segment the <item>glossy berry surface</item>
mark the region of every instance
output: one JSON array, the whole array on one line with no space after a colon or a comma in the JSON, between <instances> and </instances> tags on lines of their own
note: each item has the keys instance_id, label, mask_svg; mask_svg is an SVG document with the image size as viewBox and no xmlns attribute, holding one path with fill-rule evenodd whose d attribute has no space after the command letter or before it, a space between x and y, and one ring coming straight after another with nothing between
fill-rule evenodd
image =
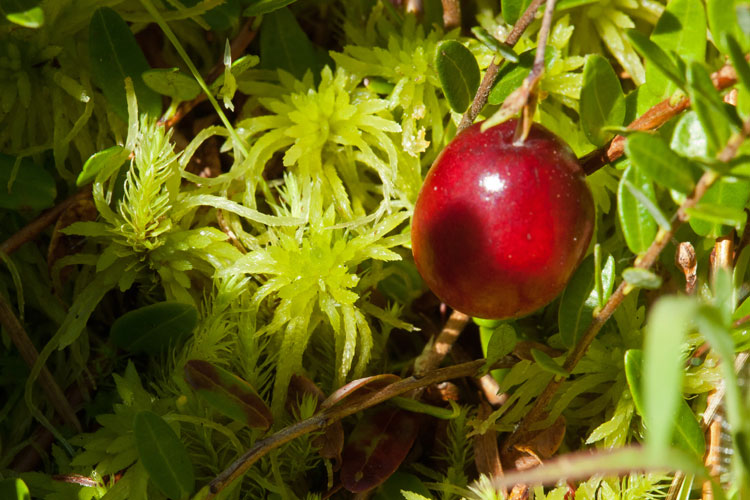
<instances>
[{"instance_id":1,"label":"glossy berry surface","mask_svg":"<svg viewBox=\"0 0 750 500\"><path fill-rule=\"evenodd\" d=\"M471 316L492 319L514 318L528 314L551 302L563 289L586 252L593 232L595 211L592 197L585 180L585 176L574 154L566 144L540 125L534 124L525 142L517 146L512 143L517 121L511 120L482 132L477 123L457 136L440 154L428 173L416 203L412 224L412 248L418 270L427 284L438 297L452 307Z\"/></svg>"}]
</instances>

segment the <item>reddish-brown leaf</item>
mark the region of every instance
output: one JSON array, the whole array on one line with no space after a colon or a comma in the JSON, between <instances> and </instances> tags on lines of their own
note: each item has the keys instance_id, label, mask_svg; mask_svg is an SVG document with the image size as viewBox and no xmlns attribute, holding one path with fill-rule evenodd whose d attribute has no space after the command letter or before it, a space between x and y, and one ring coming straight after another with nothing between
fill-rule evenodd
<instances>
[{"instance_id":1,"label":"reddish-brown leaf","mask_svg":"<svg viewBox=\"0 0 750 500\"><path fill-rule=\"evenodd\" d=\"M191 360L186 363L185 370L185 379L198 395L219 412L237 421L254 428L269 429L273 421L271 411L252 386L246 381L224 369L202 360Z\"/></svg>"},{"instance_id":2,"label":"reddish-brown leaf","mask_svg":"<svg viewBox=\"0 0 750 500\"><path fill-rule=\"evenodd\" d=\"M419 427L420 415L395 408L385 407L366 415L355 427L343 452L343 464L340 475L344 488L355 493L370 490L385 481L392 473L396 471L409 452L418 433Z\"/></svg>"}]
</instances>

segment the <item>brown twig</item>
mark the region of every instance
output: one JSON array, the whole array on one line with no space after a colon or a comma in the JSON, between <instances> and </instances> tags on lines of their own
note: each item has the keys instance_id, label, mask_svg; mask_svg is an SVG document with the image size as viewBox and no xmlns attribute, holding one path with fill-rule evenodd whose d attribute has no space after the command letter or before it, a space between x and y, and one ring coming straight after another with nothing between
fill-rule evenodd
<instances>
[{"instance_id":1,"label":"brown twig","mask_svg":"<svg viewBox=\"0 0 750 500\"><path fill-rule=\"evenodd\" d=\"M0 252L9 255L14 252L24 244L36 238L47 227L55 222L64 211L74 204L90 195L91 187L89 186L78 191L55 206L38 216L38 217L0 244Z\"/></svg>"},{"instance_id":2,"label":"brown twig","mask_svg":"<svg viewBox=\"0 0 750 500\"><path fill-rule=\"evenodd\" d=\"M499 70L499 65L493 61L487 69L473 100L471 105L464 115L457 129L459 133L469 127L480 113L487 101L491 89ZM546 0L533 0L532 2L517 21L511 31L506 38L505 44L512 47L517 43L521 36L534 19L536 13L540 6L544 4Z\"/></svg>"},{"instance_id":3,"label":"brown twig","mask_svg":"<svg viewBox=\"0 0 750 500\"><path fill-rule=\"evenodd\" d=\"M11 307L2 294L0 294L0 323L8 334L24 360L30 367L36 364L39 354ZM43 367L39 376L40 384L59 416L80 433L82 431L82 427L75 413L58 384L47 368Z\"/></svg>"},{"instance_id":4,"label":"brown twig","mask_svg":"<svg viewBox=\"0 0 750 500\"><path fill-rule=\"evenodd\" d=\"M311 417L293 424L259 441L251 448L211 481L207 500L213 498L233 481L243 475L256 461L269 452L296 438L309 433L321 430L339 420L397 396L429 386L442 381L474 375L484 366L485 360L481 359L439 369L426 374L422 377L412 376L389 385L364 397L351 400L351 404L339 404L326 409ZM502 360L492 368L512 367L514 361Z\"/></svg>"},{"instance_id":5,"label":"brown twig","mask_svg":"<svg viewBox=\"0 0 750 500\"><path fill-rule=\"evenodd\" d=\"M690 107L690 99L685 96L672 105L668 98L654 106L631 123L627 128L636 131L655 130L675 116ZM589 175L606 165L615 161L624 154L625 136L617 135L608 145L596 150L582 158L581 162L584 172ZM737 75L732 65L728 63L710 76L716 90L723 90L737 83Z\"/></svg>"},{"instance_id":6,"label":"brown twig","mask_svg":"<svg viewBox=\"0 0 750 500\"><path fill-rule=\"evenodd\" d=\"M422 353L415 359L414 366L414 374L418 377L422 376L438 367L447 354L451 351L452 346L470 319L469 316L456 310L454 310L443 328L434 341L426 344Z\"/></svg>"},{"instance_id":7,"label":"brown twig","mask_svg":"<svg viewBox=\"0 0 750 500\"><path fill-rule=\"evenodd\" d=\"M673 236L676 229L689 218L687 211L695 206L718 176L714 171L708 171L701 176L693 192L681 205L671 220L671 226L668 231L660 230L655 239L645 253L635 261L635 267L649 269L656 261ZM566 358L563 368L569 374L583 357L589 346L603 326L624 299L630 289L630 285L623 281L616 290L599 313L595 315L591 323L578 343ZM509 435L504 444L504 449L508 449L544 415L546 408L556 393L563 381L561 377L554 377L537 399L531 410L524 417L514 431ZM740 145L750 133L750 119L743 124L741 132L732 137L717 157L719 161L726 163L734 158Z\"/></svg>"}]
</instances>

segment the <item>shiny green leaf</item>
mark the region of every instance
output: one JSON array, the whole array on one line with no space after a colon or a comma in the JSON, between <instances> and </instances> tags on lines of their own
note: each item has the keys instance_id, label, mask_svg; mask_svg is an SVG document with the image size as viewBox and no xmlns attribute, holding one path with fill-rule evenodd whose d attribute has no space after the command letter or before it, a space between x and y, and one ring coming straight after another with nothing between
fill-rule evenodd
<instances>
[{"instance_id":1,"label":"shiny green leaf","mask_svg":"<svg viewBox=\"0 0 750 500\"><path fill-rule=\"evenodd\" d=\"M127 122L128 118L125 85L125 78L130 77L133 81L134 89L138 100L139 112L144 113L156 118L160 115L162 106L161 97L143 83L142 74L150 68L142 51L129 27L116 11L108 7L101 7L93 13L89 27L89 55L93 80L101 89L113 111Z\"/></svg>"},{"instance_id":2,"label":"shiny green leaf","mask_svg":"<svg viewBox=\"0 0 750 500\"><path fill-rule=\"evenodd\" d=\"M727 233L729 229L733 227L739 230L746 224L747 214L743 209L702 200L699 204L693 207L686 209L686 213L690 216L690 225L700 234L705 232L706 235L711 234L717 236L721 236ZM749 192L736 190L732 188L728 189L719 185L719 189L723 189L721 192L717 191L715 196L722 196L726 198L727 203L735 204L744 197L746 200ZM747 181L742 181L742 185L746 185Z\"/></svg>"},{"instance_id":3,"label":"shiny green leaf","mask_svg":"<svg viewBox=\"0 0 750 500\"><path fill-rule=\"evenodd\" d=\"M27 28L38 28L44 25L44 13L39 0L0 0L0 12L4 14L7 20L17 25Z\"/></svg>"},{"instance_id":4,"label":"shiny green leaf","mask_svg":"<svg viewBox=\"0 0 750 500\"><path fill-rule=\"evenodd\" d=\"M746 59L741 47L735 38L726 32L725 37L725 43L728 49L730 58L737 74L739 80L746 90L750 92L750 65Z\"/></svg>"},{"instance_id":5,"label":"shiny green leaf","mask_svg":"<svg viewBox=\"0 0 750 500\"><path fill-rule=\"evenodd\" d=\"M80 187L85 185L93 181L98 173L106 167L115 165L120 166L126 161L130 153L130 151L124 147L116 145L93 154L86 161L76 181L76 185Z\"/></svg>"},{"instance_id":6,"label":"shiny green leaf","mask_svg":"<svg viewBox=\"0 0 750 500\"><path fill-rule=\"evenodd\" d=\"M190 335L198 322L198 311L193 305L175 302L161 302L127 312L116 320L111 327L110 338L115 345L130 352L139 352L150 353L159 352L182 341Z\"/></svg>"},{"instance_id":7,"label":"shiny green leaf","mask_svg":"<svg viewBox=\"0 0 750 500\"><path fill-rule=\"evenodd\" d=\"M679 88L685 88L685 78L675 62L671 58L662 48L635 29L627 30L627 36L637 51L646 59L647 63L658 69L664 76ZM658 100L660 96L653 96Z\"/></svg>"},{"instance_id":8,"label":"shiny green leaf","mask_svg":"<svg viewBox=\"0 0 750 500\"><path fill-rule=\"evenodd\" d=\"M672 134L670 145L673 151L683 156L690 157L706 157L708 154L708 140L704 129L697 115L694 111L688 111L679 118Z\"/></svg>"},{"instance_id":9,"label":"shiny green leaf","mask_svg":"<svg viewBox=\"0 0 750 500\"><path fill-rule=\"evenodd\" d=\"M640 189L627 179L621 179L621 182L624 186L631 194L649 214L660 227L666 230L671 229L671 223L658 207L653 197Z\"/></svg>"},{"instance_id":10,"label":"shiny green leaf","mask_svg":"<svg viewBox=\"0 0 750 500\"><path fill-rule=\"evenodd\" d=\"M260 66L264 69L282 69L301 79L307 71L317 67L317 61L314 47L294 16L288 8L280 8L264 15L260 31Z\"/></svg>"},{"instance_id":11,"label":"shiny green leaf","mask_svg":"<svg viewBox=\"0 0 750 500\"><path fill-rule=\"evenodd\" d=\"M622 126L625 116L625 98L621 88L619 79L606 58L592 54L587 57L583 72L583 85L580 98L580 110L581 126L590 142L597 146L603 146L614 134L602 128L608 126Z\"/></svg>"},{"instance_id":12,"label":"shiny green leaf","mask_svg":"<svg viewBox=\"0 0 750 500\"><path fill-rule=\"evenodd\" d=\"M247 381L220 367L201 360L189 360L185 366L185 379L198 395L216 410L238 422L253 428L269 429L273 421L271 411L252 386Z\"/></svg>"},{"instance_id":13,"label":"shiny green leaf","mask_svg":"<svg viewBox=\"0 0 750 500\"><path fill-rule=\"evenodd\" d=\"M700 425L694 413L682 397L678 404L678 410L674 416L674 429L673 442L676 446L697 456L701 457L705 451L705 439ZM625 372L627 381L637 412L643 417L644 400L642 375L643 363L643 354L641 350L631 349L625 352Z\"/></svg>"},{"instance_id":14,"label":"shiny green leaf","mask_svg":"<svg viewBox=\"0 0 750 500\"><path fill-rule=\"evenodd\" d=\"M640 171L659 183L669 188L674 189L682 193L690 193L695 185L691 170L690 161L672 151L665 141L658 136L646 133L635 133L628 138L625 148L627 154Z\"/></svg>"},{"instance_id":15,"label":"shiny green leaf","mask_svg":"<svg viewBox=\"0 0 750 500\"><path fill-rule=\"evenodd\" d=\"M680 58L686 62L701 61L705 60L706 44L706 16L702 0L671 0L660 17L651 35L650 40L667 54L674 52L678 53ZM661 98L669 98L678 87L675 83L668 80L660 69L651 61L646 62L646 84L650 92Z\"/></svg>"},{"instance_id":16,"label":"shiny green leaf","mask_svg":"<svg viewBox=\"0 0 750 500\"><path fill-rule=\"evenodd\" d=\"M507 61L501 66L492 89L488 97L488 103L493 105L500 104L515 90L521 85L523 81L528 75L533 65L535 54L533 49L519 54L517 63Z\"/></svg>"},{"instance_id":17,"label":"shiny green leaf","mask_svg":"<svg viewBox=\"0 0 750 500\"><path fill-rule=\"evenodd\" d=\"M38 211L52 206L57 194L55 180L45 169L26 158L22 159L16 169L17 158L0 153L0 208L25 211Z\"/></svg>"},{"instance_id":18,"label":"shiny green leaf","mask_svg":"<svg viewBox=\"0 0 750 500\"><path fill-rule=\"evenodd\" d=\"M435 58L435 64L443 91L452 109L458 113L462 113L468 108L472 101L479 85L480 77L479 67L473 54L462 44L454 40L447 40L437 46Z\"/></svg>"},{"instance_id":19,"label":"shiny green leaf","mask_svg":"<svg viewBox=\"0 0 750 500\"><path fill-rule=\"evenodd\" d=\"M649 270L641 268L630 267L625 269L622 274L624 280L629 284L637 288L656 289L660 287L662 283L662 278L658 275Z\"/></svg>"},{"instance_id":20,"label":"shiny green leaf","mask_svg":"<svg viewBox=\"0 0 750 500\"><path fill-rule=\"evenodd\" d=\"M160 68L149 70L143 73L142 77L146 85L160 94L165 95L179 101L193 100L201 91L200 85L191 77L180 72L178 68Z\"/></svg>"},{"instance_id":21,"label":"shiny green leaf","mask_svg":"<svg viewBox=\"0 0 750 500\"><path fill-rule=\"evenodd\" d=\"M730 35L739 42L740 46L744 52L750 49L750 39L742 30L737 14L737 7L741 0L706 0L707 17L714 44L723 54L730 54L730 49L726 42L726 35Z\"/></svg>"},{"instance_id":22,"label":"shiny green leaf","mask_svg":"<svg viewBox=\"0 0 750 500\"><path fill-rule=\"evenodd\" d=\"M695 62L688 66L688 92L691 100L691 104L702 124L708 140L708 155L714 155L723 148L730 136L730 126L732 119L720 94L714 87L708 72L702 63Z\"/></svg>"},{"instance_id":23,"label":"shiny green leaf","mask_svg":"<svg viewBox=\"0 0 750 500\"><path fill-rule=\"evenodd\" d=\"M642 200L635 196L634 192L627 183L638 189L642 196L655 204L655 193L652 181L646 176L641 174L637 166L630 164L625 171L618 186L617 197L617 210L624 237L629 249L635 254L641 254L646 251L654 239L657 231L657 223Z\"/></svg>"},{"instance_id":24,"label":"shiny green leaf","mask_svg":"<svg viewBox=\"0 0 750 500\"><path fill-rule=\"evenodd\" d=\"M651 310L646 327L643 358L642 385L643 397L642 413L647 429L647 443L652 456L662 456L667 453L675 427L675 415L679 409L682 392L683 366L682 343L691 326L696 304L692 298L671 296L665 296L655 303Z\"/></svg>"},{"instance_id":25,"label":"shiny green leaf","mask_svg":"<svg viewBox=\"0 0 750 500\"><path fill-rule=\"evenodd\" d=\"M501 0L500 4L502 8L500 8L503 18L507 24L512 25L516 23L521 14L523 14L530 4L532 0Z\"/></svg>"},{"instance_id":26,"label":"shiny green leaf","mask_svg":"<svg viewBox=\"0 0 750 500\"><path fill-rule=\"evenodd\" d=\"M172 428L162 417L150 411L140 411L134 418L133 431L140 460L147 472L152 483L163 493L168 497L174 499L183 499L187 497L193 492L195 484L193 467L185 446Z\"/></svg>"}]
</instances>

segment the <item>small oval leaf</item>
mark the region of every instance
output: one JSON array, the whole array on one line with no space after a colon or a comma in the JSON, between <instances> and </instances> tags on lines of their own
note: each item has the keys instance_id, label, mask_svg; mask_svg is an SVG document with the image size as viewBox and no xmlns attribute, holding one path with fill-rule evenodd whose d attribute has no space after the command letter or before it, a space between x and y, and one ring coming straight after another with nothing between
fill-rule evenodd
<instances>
[{"instance_id":1,"label":"small oval leaf","mask_svg":"<svg viewBox=\"0 0 750 500\"><path fill-rule=\"evenodd\" d=\"M116 145L93 154L86 161L76 181L76 185L80 187L87 184L95 179L96 175L103 169L114 164L121 165L126 161L131 151L122 146Z\"/></svg>"},{"instance_id":2,"label":"small oval leaf","mask_svg":"<svg viewBox=\"0 0 750 500\"><path fill-rule=\"evenodd\" d=\"M622 274L624 280L629 284L635 287L649 289L656 289L660 287L662 283L662 278L658 275L647 269L631 267L624 270Z\"/></svg>"},{"instance_id":3,"label":"small oval leaf","mask_svg":"<svg viewBox=\"0 0 750 500\"><path fill-rule=\"evenodd\" d=\"M655 192L652 181L647 176L643 175L637 167L631 164L624 172L618 187L617 198L617 205L618 215L628 248L635 254L640 254L646 251L656 236L657 224L646 208L625 185L626 180L636 187L655 204Z\"/></svg>"},{"instance_id":4,"label":"small oval leaf","mask_svg":"<svg viewBox=\"0 0 750 500\"><path fill-rule=\"evenodd\" d=\"M57 192L54 178L42 167L25 158L21 160L15 172L13 171L18 158L0 153L0 208L24 211L28 210L37 211L47 208L53 205Z\"/></svg>"},{"instance_id":5,"label":"small oval leaf","mask_svg":"<svg viewBox=\"0 0 750 500\"><path fill-rule=\"evenodd\" d=\"M201 91L199 84L191 77L179 71L179 68L160 68L147 70L142 75L145 84L153 90L159 93L180 101L193 100Z\"/></svg>"},{"instance_id":6,"label":"small oval leaf","mask_svg":"<svg viewBox=\"0 0 750 500\"><path fill-rule=\"evenodd\" d=\"M135 415L133 430L139 457L153 484L168 497L174 499L185 498L193 492L195 484L193 467L185 446L175 432L163 418L151 411L142 411Z\"/></svg>"},{"instance_id":7,"label":"small oval leaf","mask_svg":"<svg viewBox=\"0 0 750 500\"><path fill-rule=\"evenodd\" d=\"M479 67L475 58L471 51L462 44L454 40L448 40L439 44L436 51L435 63L443 91L451 107L455 112L462 113L469 107L476 93L480 79Z\"/></svg>"},{"instance_id":8,"label":"small oval leaf","mask_svg":"<svg viewBox=\"0 0 750 500\"><path fill-rule=\"evenodd\" d=\"M580 109L581 125L589 141L596 146L602 146L615 134L602 129L607 126L622 126L625 118L625 97L622 91L619 79L615 73L607 59L599 55L589 55L586 59L583 74L583 85L580 98Z\"/></svg>"},{"instance_id":9,"label":"small oval leaf","mask_svg":"<svg viewBox=\"0 0 750 500\"><path fill-rule=\"evenodd\" d=\"M126 76L132 79L139 106L139 111L155 118L159 116L162 107L161 98L158 94L145 85L141 75L150 68L142 51L129 27L116 11L108 7L101 7L94 12L89 26L89 55L93 80L100 88L112 108L127 123L128 117L125 84Z\"/></svg>"},{"instance_id":10,"label":"small oval leaf","mask_svg":"<svg viewBox=\"0 0 750 500\"><path fill-rule=\"evenodd\" d=\"M515 329L511 324L503 323L495 328L491 336L487 345L485 359L486 357L486 363L483 370L486 371L490 369L493 364L512 352L518 341L518 337Z\"/></svg>"},{"instance_id":11,"label":"small oval leaf","mask_svg":"<svg viewBox=\"0 0 750 500\"><path fill-rule=\"evenodd\" d=\"M185 366L185 379L198 395L216 410L234 420L253 428L260 428L266 430L272 425L273 419L271 411L252 386L245 380L222 368L201 360L189 360Z\"/></svg>"},{"instance_id":12,"label":"small oval leaf","mask_svg":"<svg viewBox=\"0 0 750 500\"><path fill-rule=\"evenodd\" d=\"M671 150L667 143L658 136L646 133L634 133L628 138L625 149L627 154L640 171L666 187L686 194L691 192L695 186L690 161Z\"/></svg>"},{"instance_id":13,"label":"small oval leaf","mask_svg":"<svg viewBox=\"0 0 750 500\"><path fill-rule=\"evenodd\" d=\"M548 354L538 349L532 348L531 353L533 359L542 369L560 377L567 378L570 374L566 371Z\"/></svg>"},{"instance_id":14,"label":"small oval leaf","mask_svg":"<svg viewBox=\"0 0 750 500\"><path fill-rule=\"evenodd\" d=\"M595 287L594 258L590 255L580 265L569 282L562 294L558 311L558 325L563 345L570 348L576 344L581 335L592 321L594 309L598 306L598 299Z\"/></svg>"},{"instance_id":15,"label":"small oval leaf","mask_svg":"<svg viewBox=\"0 0 750 500\"><path fill-rule=\"evenodd\" d=\"M342 465L340 476L343 487L354 493L370 490L383 482L398 469L411 448L419 430L420 415L394 408L383 408L367 414L356 425L342 454Z\"/></svg>"},{"instance_id":16,"label":"small oval leaf","mask_svg":"<svg viewBox=\"0 0 750 500\"><path fill-rule=\"evenodd\" d=\"M144 352L148 353L159 352L183 340L190 335L198 322L198 311L193 305L168 301L154 304L131 311L118 318L113 324L110 333L110 338L116 346L132 352Z\"/></svg>"},{"instance_id":17,"label":"small oval leaf","mask_svg":"<svg viewBox=\"0 0 750 500\"><path fill-rule=\"evenodd\" d=\"M263 20L260 31L260 66L264 69L282 69L301 79L308 70L318 66L314 47L294 16L288 8L280 8L263 16Z\"/></svg>"}]
</instances>

